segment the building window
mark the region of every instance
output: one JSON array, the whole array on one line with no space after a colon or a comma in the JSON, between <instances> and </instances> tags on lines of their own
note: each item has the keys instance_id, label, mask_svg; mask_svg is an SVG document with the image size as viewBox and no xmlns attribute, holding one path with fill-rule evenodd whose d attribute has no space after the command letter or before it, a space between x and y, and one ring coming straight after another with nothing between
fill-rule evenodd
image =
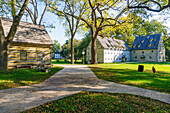
<instances>
[{"instance_id":1,"label":"building window","mask_svg":"<svg viewBox=\"0 0 170 113\"><path fill-rule=\"evenodd\" d=\"M108 53L109 55L109 52Z\"/></svg>"},{"instance_id":2,"label":"building window","mask_svg":"<svg viewBox=\"0 0 170 113\"><path fill-rule=\"evenodd\" d=\"M27 51L25 50L21 50L20 53L20 60L27 60Z\"/></svg>"},{"instance_id":3,"label":"building window","mask_svg":"<svg viewBox=\"0 0 170 113\"><path fill-rule=\"evenodd\" d=\"M135 56L135 59L137 59L137 56Z\"/></svg>"},{"instance_id":4,"label":"building window","mask_svg":"<svg viewBox=\"0 0 170 113\"><path fill-rule=\"evenodd\" d=\"M154 50L150 51L153 52L153 51Z\"/></svg>"},{"instance_id":5,"label":"building window","mask_svg":"<svg viewBox=\"0 0 170 113\"><path fill-rule=\"evenodd\" d=\"M110 58L107 59L110 60Z\"/></svg>"},{"instance_id":6,"label":"building window","mask_svg":"<svg viewBox=\"0 0 170 113\"><path fill-rule=\"evenodd\" d=\"M111 59L112 61L112 58Z\"/></svg>"},{"instance_id":7,"label":"building window","mask_svg":"<svg viewBox=\"0 0 170 113\"><path fill-rule=\"evenodd\" d=\"M144 54L144 51L141 52Z\"/></svg>"},{"instance_id":8,"label":"building window","mask_svg":"<svg viewBox=\"0 0 170 113\"><path fill-rule=\"evenodd\" d=\"M106 57L105 60L107 60Z\"/></svg>"},{"instance_id":9,"label":"building window","mask_svg":"<svg viewBox=\"0 0 170 113\"><path fill-rule=\"evenodd\" d=\"M134 52L135 54L135 51Z\"/></svg>"},{"instance_id":10,"label":"building window","mask_svg":"<svg viewBox=\"0 0 170 113\"><path fill-rule=\"evenodd\" d=\"M151 55L150 58L151 59L152 59Z\"/></svg>"},{"instance_id":11,"label":"building window","mask_svg":"<svg viewBox=\"0 0 170 113\"><path fill-rule=\"evenodd\" d=\"M107 52L104 53L107 54Z\"/></svg>"}]
</instances>

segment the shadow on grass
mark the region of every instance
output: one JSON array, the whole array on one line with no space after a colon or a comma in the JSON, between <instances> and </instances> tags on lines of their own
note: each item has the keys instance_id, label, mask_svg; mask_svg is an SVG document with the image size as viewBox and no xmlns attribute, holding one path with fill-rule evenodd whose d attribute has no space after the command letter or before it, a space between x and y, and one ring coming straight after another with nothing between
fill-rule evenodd
<instances>
[{"instance_id":1,"label":"shadow on grass","mask_svg":"<svg viewBox=\"0 0 170 113\"><path fill-rule=\"evenodd\" d=\"M135 86L148 89L155 90L159 91L164 92L170 93L170 73L161 73L157 72L156 74L147 72L139 72L135 70L127 69L114 69L110 68L94 67L90 67L92 70L96 75L99 79L101 79L113 82Z\"/></svg>"},{"instance_id":2,"label":"shadow on grass","mask_svg":"<svg viewBox=\"0 0 170 113\"><path fill-rule=\"evenodd\" d=\"M37 69L11 69L8 71L0 71L0 89L4 89L17 87L22 86L34 84L41 82L47 79L54 74L64 68L58 67L54 67L56 68L51 68L51 71L47 73L43 72L41 72Z\"/></svg>"},{"instance_id":3,"label":"shadow on grass","mask_svg":"<svg viewBox=\"0 0 170 113\"><path fill-rule=\"evenodd\" d=\"M152 64L165 65L170 65L170 62L126 62L129 64Z\"/></svg>"}]
</instances>

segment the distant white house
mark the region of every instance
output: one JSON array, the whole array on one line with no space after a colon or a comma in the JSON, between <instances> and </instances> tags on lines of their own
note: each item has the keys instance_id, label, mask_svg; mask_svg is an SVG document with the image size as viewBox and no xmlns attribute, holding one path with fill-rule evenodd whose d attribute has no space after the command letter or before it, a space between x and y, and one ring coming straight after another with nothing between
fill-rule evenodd
<instances>
[{"instance_id":1,"label":"distant white house","mask_svg":"<svg viewBox=\"0 0 170 113\"><path fill-rule=\"evenodd\" d=\"M97 39L96 43L97 49L97 59L98 63L108 63L115 62L130 61L130 49L129 47L124 41L116 39L109 38L105 37L103 38L99 36ZM91 41L86 50L86 60L89 64L91 61Z\"/></svg>"},{"instance_id":2,"label":"distant white house","mask_svg":"<svg viewBox=\"0 0 170 113\"><path fill-rule=\"evenodd\" d=\"M58 51L54 53L54 58L57 59L62 59L64 57L60 54L62 53Z\"/></svg>"}]
</instances>

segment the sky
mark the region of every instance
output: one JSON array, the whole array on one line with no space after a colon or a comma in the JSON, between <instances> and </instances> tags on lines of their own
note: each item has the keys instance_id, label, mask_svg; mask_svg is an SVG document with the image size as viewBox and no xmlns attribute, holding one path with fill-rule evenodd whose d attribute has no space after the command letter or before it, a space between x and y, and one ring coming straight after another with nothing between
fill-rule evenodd
<instances>
[{"instance_id":1,"label":"sky","mask_svg":"<svg viewBox=\"0 0 170 113\"><path fill-rule=\"evenodd\" d=\"M67 40L70 38L67 36L65 36L65 30L63 25L62 24L63 20L59 19L55 14L48 12L46 12L43 19L43 24L46 25L54 24L52 25L56 27L54 28L50 28L46 27L46 29L52 40L58 40L58 41L62 46L66 41ZM155 19L159 21L163 21L159 15L158 17L156 12L155 14L154 12L155 16L149 18L149 20ZM43 14L42 13L44 6L42 3L39 8L38 6L38 10L40 11L39 14ZM75 38L78 39L82 39L83 37L83 35L76 35ZM168 26L170 28L170 24L169 24L170 22L165 22L164 25ZM26 21L25 15L24 17L23 15L22 21ZM31 22L31 19L29 18L28 17L28 22L32 23ZM170 29L169 30L170 33Z\"/></svg>"}]
</instances>

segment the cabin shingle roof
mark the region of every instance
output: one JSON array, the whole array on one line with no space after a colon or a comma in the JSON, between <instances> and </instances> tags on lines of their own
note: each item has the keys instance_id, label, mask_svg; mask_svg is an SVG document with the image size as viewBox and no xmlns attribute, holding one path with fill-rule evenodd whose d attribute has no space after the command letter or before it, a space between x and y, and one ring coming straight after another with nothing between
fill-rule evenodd
<instances>
[{"instance_id":1,"label":"cabin shingle roof","mask_svg":"<svg viewBox=\"0 0 170 113\"><path fill-rule=\"evenodd\" d=\"M159 42L161 38L161 34L155 34L153 35L139 36L135 38L135 39L132 46L131 50L137 50L152 49L157 49L159 44Z\"/></svg>"},{"instance_id":2,"label":"cabin shingle roof","mask_svg":"<svg viewBox=\"0 0 170 113\"><path fill-rule=\"evenodd\" d=\"M99 36L97 37L99 41L104 48L124 48L130 50L130 47L122 40L109 38L105 37L103 38Z\"/></svg>"},{"instance_id":3,"label":"cabin shingle roof","mask_svg":"<svg viewBox=\"0 0 170 113\"><path fill-rule=\"evenodd\" d=\"M17 31L14 37L13 42L20 43L24 43L39 44L51 45L53 44L51 39L48 34L44 26L40 25L35 25L30 23L24 22L20 22L19 27L18 25ZM6 37L9 31L13 21L10 19L1 19L2 21L2 25L4 29L5 35Z\"/></svg>"}]
</instances>

